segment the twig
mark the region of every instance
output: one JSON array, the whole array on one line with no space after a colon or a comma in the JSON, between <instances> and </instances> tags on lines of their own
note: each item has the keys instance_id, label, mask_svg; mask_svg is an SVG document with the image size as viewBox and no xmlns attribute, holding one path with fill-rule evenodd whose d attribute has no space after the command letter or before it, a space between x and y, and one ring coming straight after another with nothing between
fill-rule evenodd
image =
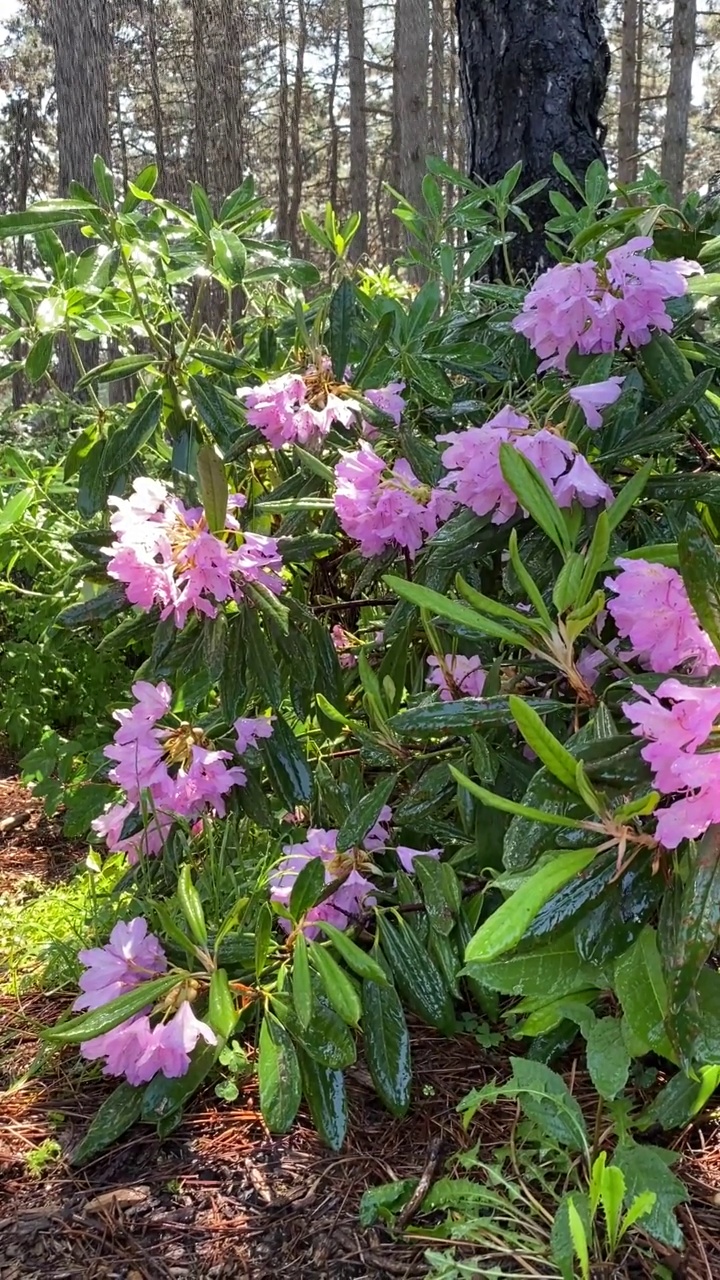
<instances>
[{"instance_id":1,"label":"twig","mask_svg":"<svg viewBox=\"0 0 720 1280\"><path fill-rule=\"evenodd\" d=\"M339 612L359 607L372 607L383 606L395 603L395 597L387 597L383 598L357 599L330 604L313 605L313 612L317 613L324 612Z\"/></svg>"},{"instance_id":2,"label":"twig","mask_svg":"<svg viewBox=\"0 0 720 1280\"><path fill-rule=\"evenodd\" d=\"M404 1230L425 1198L434 1179L444 1149L444 1138L437 1134L430 1142L425 1167L415 1190L404 1208L397 1217L395 1226L398 1231Z\"/></svg>"}]
</instances>

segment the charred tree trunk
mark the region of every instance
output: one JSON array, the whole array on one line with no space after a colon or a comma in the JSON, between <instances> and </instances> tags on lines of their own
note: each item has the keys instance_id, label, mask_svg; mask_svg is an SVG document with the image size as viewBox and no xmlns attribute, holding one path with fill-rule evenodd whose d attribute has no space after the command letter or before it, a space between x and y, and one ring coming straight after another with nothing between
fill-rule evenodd
<instances>
[{"instance_id":1,"label":"charred tree trunk","mask_svg":"<svg viewBox=\"0 0 720 1280\"><path fill-rule=\"evenodd\" d=\"M603 158L599 113L604 98L610 59L595 0L485 0L456 0L461 86L465 111L470 175L494 184L520 159L523 163L522 184L526 186L540 179L552 179L555 187L562 187L553 168L553 154L557 151L575 175L581 178L592 161ZM535 229L528 234L515 224L516 238L509 247L513 268L533 273L549 264L543 227L552 210L545 191L523 206ZM500 275L499 263L493 269Z\"/></svg>"}]
</instances>

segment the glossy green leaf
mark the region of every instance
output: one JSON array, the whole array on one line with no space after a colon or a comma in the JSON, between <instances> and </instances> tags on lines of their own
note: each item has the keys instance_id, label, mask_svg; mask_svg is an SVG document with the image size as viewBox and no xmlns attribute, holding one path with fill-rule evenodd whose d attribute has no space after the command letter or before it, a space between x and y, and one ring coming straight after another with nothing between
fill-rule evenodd
<instances>
[{"instance_id":1,"label":"glossy green leaf","mask_svg":"<svg viewBox=\"0 0 720 1280\"><path fill-rule=\"evenodd\" d=\"M544 479L531 462L508 443L501 443L499 454L500 466L504 478L517 497L521 505L550 538L564 555L568 555L572 548L566 522Z\"/></svg>"},{"instance_id":2,"label":"glossy green leaf","mask_svg":"<svg viewBox=\"0 0 720 1280\"><path fill-rule=\"evenodd\" d=\"M190 866L186 864L182 868L178 877L177 898L190 932L196 943L204 947L207 947L207 930L202 903L198 892L193 882Z\"/></svg>"},{"instance_id":3,"label":"glossy green leaf","mask_svg":"<svg viewBox=\"0 0 720 1280\"><path fill-rule=\"evenodd\" d=\"M400 713L392 717L389 723L394 732L404 737L425 738L448 735L465 735L474 730L514 724L507 697L498 696L485 698L462 698L447 702L431 702ZM524 700L539 714L544 713L549 714L561 708L558 702L538 698Z\"/></svg>"},{"instance_id":4,"label":"glossy green leaf","mask_svg":"<svg viewBox=\"0 0 720 1280\"><path fill-rule=\"evenodd\" d=\"M291 810L297 805L309 803L312 793L312 777L299 739L296 738L286 720L279 713L274 719L272 736L262 742L261 749L270 782L281 801Z\"/></svg>"},{"instance_id":5,"label":"glossy green leaf","mask_svg":"<svg viewBox=\"0 0 720 1280\"><path fill-rule=\"evenodd\" d=\"M409 1033L401 1001L394 987L365 980L362 993L365 1058L376 1090L382 1102L393 1115L401 1117L407 1113L410 1103L410 1088L412 1075Z\"/></svg>"},{"instance_id":6,"label":"glossy green leaf","mask_svg":"<svg viewBox=\"0 0 720 1280\"><path fill-rule=\"evenodd\" d=\"M631 1031L638 1044L643 1043L646 1052L652 1049L673 1061L674 1055L665 1031L665 1019L667 1012L667 988L658 951L655 932L647 926L633 945L615 964L615 989Z\"/></svg>"},{"instance_id":7,"label":"glossy green leaf","mask_svg":"<svg viewBox=\"0 0 720 1280\"><path fill-rule=\"evenodd\" d=\"M169 974L162 977L145 982L99 1008L44 1029L41 1034L42 1038L58 1044L77 1044L97 1037L113 1029L122 1022L163 997L182 979L179 974Z\"/></svg>"},{"instance_id":8,"label":"glossy green leaf","mask_svg":"<svg viewBox=\"0 0 720 1280\"><path fill-rule=\"evenodd\" d=\"M340 1017L332 1009L319 985L314 988L315 999L311 1021L307 1028L303 1028L290 1010L277 1008L278 1015L299 1045L316 1061L328 1068L341 1070L355 1063L357 1053L354 1035Z\"/></svg>"},{"instance_id":9,"label":"glossy green leaf","mask_svg":"<svg viewBox=\"0 0 720 1280\"><path fill-rule=\"evenodd\" d=\"M684 1239L676 1218L675 1208L689 1199L686 1188L670 1167L678 1157L676 1153L626 1139L616 1147L611 1165L620 1169L624 1177L626 1186L626 1201L631 1204L635 1198L650 1189L655 1193L656 1199L653 1208L643 1220L643 1229L660 1242L674 1249L680 1250L684 1249Z\"/></svg>"},{"instance_id":10,"label":"glossy green leaf","mask_svg":"<svg viewBox=\"0 0 720 1280\"><path fill-rule=\"evenodd\" d=\"M720 826L711 826L697 845L691 845L688 851L688 872L677 907L667 928L660 927L659 939L667 985L666 1029L682 1065L687 1068L692 1061L693 1047L702 1025L702 1015L697 992L697 979L716 943L720 930Z\"/></svg>"},{"instance_id":11,"label":"glossy green leaf","mask_svg":"<svg viewBox=\"0 0 720 1280\"><path fill-rule=\"evenodd\" d=\"M140 1117L143 1098L143 1090L123 1081L104 1101L95 1115L83 1138L70 1154L69 1163L75 1167L85 1164L105 1150L121 1137Z\"/></svg>"},{"instance_id":12,"label":"glossy green leaf","mask_svg":"<svg viewBox=\"0 0 720 1280\"><path fill-rule=\"evenodd\" d=\"M390 967L397 986L406 1003L422 1020L450 1034L455 1026L453 1006L443 977L416 934L404 921L391 922L387 915L379 914L377 918L379 939L383 953Z\"/></svg>"},{"instance_id":13,"label":"glossy green leaf","mask_svg":"<svg viewBox=\"0 0 720 1280\"><path fill-rule=\"evenodd\" d=\"M342 383L345 379L345 371L348 361L352 341L356 303L354 286L349 279L345 278L340 283L331 298L329 310L329 348L334 376Z\"/></svg>"},{"instance_id":14,"label":"glossy green leaf","mask_svg":"<svg viewBox=\"0 0 720 1280\"><path fill-rule=\"evenodd\" d=\"M113 583L108 589L78 604L70 606L62 611L56 618L57 625L71 630L78 629L111 618L128 607L128 601L123 584Z\"/></svg>"},{"instance_id":15,"label":"glossy green leaf","mask_svg":"<svg viewBox=\"0 0 720 1280\"><path fill-rule=\"evenodd\" d=\"M361 1001L354 983L337 962L327 948L316 943L311 943L309 949L311 961L318 974L329 1003L341 1019L350 1026L354 1027L358 1025L362 1012Z\"/></svg>"},{"instance_id":16,"label":"glossy green leaf","mask_svg":"<svg viewBox=\"0 0 720 1280\"><path fill-rule=\"evenodd\" d=\"M190 1067L182 1077L167 1078L161 1073L157 1074L145 1089L142 1100L142 1121L149 1123L155 1123L161 1133L161 1127L167 1125L173 1115L181 1118L184 1105L196 1094L212 1071L218 1056L220 1045L209 1044L201 1039L192 1053Z\"/></svg>"},{"instance_id":17,"label":"glossy green leaf","mask_svg":"<svg viewBox=\"0 0 720 1280\"><path fill-rule=\"evenodd\" d=\"M314 1125L323 1143L333 1151L339 1151L343 1144L347 1128L347 1098L344 1075L342 1071L324 1067L300 1049L298 1055L300 1064L303 1093Z\"/></svg>"},{"instance_id":18,"label":"glossy green leaf","mask_svg":"<svg viewBox=\"0 0 720 1280\"><path fill-rule=\"evenodd\" d=\"M226 525L229 488L225 468L215 449L210 446L204 446L198 451L196 463L201 500L210 532L218 534L224 530Z\"/></svg>"},{"instance_id":19,"label":"glossy green leaf","mask_svg":"<svg viewBox=\"0 0 720 1280\"><path fill-rule=\"evenodd\" d=\"M34 384L38 383L48 370L52 358L54 339L54 333L43 333L35 342L30 349L25 361L25 371L30 381Z\"/></svg>"},{"instance_id":20,"label":"glossy green leaf","mask_svg":"<svg viewBox=\"0 0 720 1280\"><path fill-rule=\"evenodd\" d=\"M551 773L571 791L579 792L576 776L576 761L570 753L554 736L547 728L538 714L525 700L511 694L507 702L512 715L524 739Z\"/></svg>"},{"instance_id":21,"label":"glossy green leaf","mask_svg":"<svg viewBox=\"0 0 720 1280\"><path fill-rule=\"evenodd\" d=\"M298 933L293 946L292 985L293 1004L300 1024L306 1030L312 1018L314 1004L309 965L308 947L304 934Z\"/></svg>"},{"instance_id":22,"label":"glossy green leaf","mask_svg":"<svg viewBox=\"0 0 720 1280\"><path fill-rule=\"evenodd\" d=\"M397 776L393 774L378 781L371 791L358 803L348 815L338 833L336 845L339 853L361 845L365 836L376 823L382 810L387 803L395 787Z\"/></svg>"},{"instance_id":23,"label":"glossy green leaf","mask_svg":"<svg viewBox=\"0 0 720 1280\"><path fill-rule=\"evenodd\" d=\"M485 634L513 646L526 647L528 642L520 633L513 631L432 589L391 575L386 575L384 579L388 587L401 598L421 609L426 609L432 613L456 623L470 630Z\"/></svg>"},{"instance_id":24,"label":"glossy green leaf","mask_svg":"<svg viewBox=\"0 0 720 1280\"><path fill-rule=\"evenodd\" d=\"M360 977L373 982L382 986L388 986L388 980L382 967L365 951L344 933L326 921L319 920L317 925L325 935L333 944L335 949L348 966Z\"/></svg>"},{"instance_id":25,"label":"glossy green leaf","mask_svg":"<svg viewBox=\"0 0 720 1280\"><path fill-rule=\"evenodd\" d=\"M260 1028L258 1060L258 1073L260 1106L264 1120L272 1133L286 1133L294 1121L300 1104L302 1092L300 1069L297 1052L288 1032L272 1014L266 1013Z\"/></svg>"},{"instance_id":26,"label":"glossy green leaf","mask_svg":"<svg viewBox=\"0 0 720 1280\"><path fill-rule=\"evenodd\" d=\"M488 807L550 825L576 829L582 829L582 823L558 813L545 812L513 801L480 786L452 766L448 766L452 775L458 783Z\"/></svg>"},{"instance_id":27,"label":"glossy green leaf","mask_svg":"<svg viewBox=\"0 0 720 1280\"><path fill-rule=\"evenodd\" d=\"M467 963L486 963L509 951L518 943L541 908L560 888L586 868L596 855L595 849L584 849L576 851L558 851L554 859L546 863L526 879L521 886L486 919L467 947L465 958Z\"/></svg>"},{"instance_id":28,"label":"glossy green leaf","mask_svg":"<svg viewBox=\"0 0 720 1280\"><path fill-rule=\"evenodd\" d=\"M223 1041L227 1041L234 1030L238 1019L238 1013L226 970L222 969L215 969L211 975L209 993L208 1011L210 1024Z\"/></svg>"},{"instance_id":29,"label":"glossy green leaf","mask_svg":"<svg viewBox=\"0 0 720 1280\"><path fill-rule=\"evenodd\" d=\"M325 865L319 856L307 860L294 881L290 897L289 908L291 919L295 922L301 919L309 909L319 901L325 891Z\"/></svg>"},{"instance_id":30,"label":"glossy green leaf","mask_svg":"<svg viewBox=\"0 0 720 1280\"><path fill-rule=\"evenodd\" d=\"M682 529L678 537L678 548L681 574L693 608L703 629L707 632L715 648L720 652L720 556L717 548L712 542L698 521L693 520Z\"/></svg>"},{"instance_id":31,"label":"glossy green leaf","mask_svg":"<svg viewBox=\"0 0 720 1280\"><path fill-rule=\"evenodd\" d=\"M608 1100L616 1098L622 1091L627 1083L631 1062L630 1056L623 1040L619 1020L612 1017L605 1017L595 1021L589 1029L586 1036L586 1050L588 1071L594 1085L601 1097Z\"/></svg>"}]
</instances>

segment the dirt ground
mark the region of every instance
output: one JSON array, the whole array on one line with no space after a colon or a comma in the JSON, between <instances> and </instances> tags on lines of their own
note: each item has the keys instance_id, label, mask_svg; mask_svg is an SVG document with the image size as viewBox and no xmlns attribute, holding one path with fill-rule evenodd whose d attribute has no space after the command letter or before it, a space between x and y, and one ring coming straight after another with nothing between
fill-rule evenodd
<instances>
[{"instance_id":1,"label":"dirt ground","mask_svg":"<svg viewBox=\"0 0 720 1280\"><path fill-rule=\"evenodd\" d=\"M419 1025L413 1031L414 1097L409 1117L393 1121L378 1103L361 1064L349 1075L351 1128L345 1148L337 1155L323 1149L305 1118L284 1138L271 1137L263 1126L252 1082L232 1105L217 1099L211 1088L201 1095L181 1127L161 1144L151 1130L138 1125L121 1144L80 1170L70 1169L63 1156L73 1148L111 1085L82 1077L73 1050L54 1057L38 1075L31 1071L38 1051L34 1033L62 1010L64 999L38 994L28 998L0 995L0 1176L0 1280L210 1280L215 1277L250 1277L254 1280L420 1280L428 1273L423 1251L435 1242L358 1225L358 1205L366 1187L398 1178L429 1176L454 1150L479 1140L483 1160L491 1159L494 1147L507 1145L516 1109L506 1102L487 1109L469 1135L464 1134L455 1109L462 1096L503 1070L503 1051L483 1049L470 1035L449 1041ZM592 1280L626 1277L665 1280L720 1280L720 1124L711 1116L676 1139L692 1201L680 1211L689 1248L683 1258L659 1252L654 1263L636 1253L619 1269L598 1269ZM84 849L67 843L8 769L0 780L0 893L11 893L28 874L50 883L67 874ZM39 1178L32 1177L24 1157L48 1138L58 1141L63 1152ZM546 1273L526 1257L506 1263L508 1276L540 1276ZM28 813L24 823L3 829L3 819ZM568 1064L580 1095L584 1083ZM478 1252L459 1246L458 1256Z\"/></svg>"}]
</instances>

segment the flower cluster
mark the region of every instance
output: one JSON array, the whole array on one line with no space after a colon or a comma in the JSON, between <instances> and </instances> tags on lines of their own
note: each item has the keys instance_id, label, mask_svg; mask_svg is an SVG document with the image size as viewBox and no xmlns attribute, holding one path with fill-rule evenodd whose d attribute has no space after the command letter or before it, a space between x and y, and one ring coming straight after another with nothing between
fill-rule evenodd
<instances>
[{"instance_id":1,"label":"flower cluster","mask_svg":"<svg viewBox=\"0 0 720 1280\"><path fill-rule=\"evenodd\" d=\"M303 374L291 371L256 387L239 388L236 395L245 402L247 422L260 430L269 444L275 449L294 443L311 447L321 441L336 423L348 428L362 421L362 408L351 387L333 380L329 361L325 360L320 368L312 366ZM394 381L385 387L356 393L387 415L398 426L406 403L401 394L405 384ZM364 421L361 425L366 435L377 434Z\"/></svg>"},{"instance_id":2,"label":"flower cluster","mask_svg":"<svg viewBox=\"0 0 720 1280\"><path fill-rule=\"evenodd\" d=\"M647 740L640 753L652 769L656 788L664 795L679 796L667 807L657 811L657 838L667 848L674 849L685 839L696 839L712 824L720 822L720 758L711 739L715 723L720 714L720 687L688 687L676 679L667 679L659 686L655 696L638 686L633 689L641 698L642 702L623 704L623 711L635 727L632 733ZM671 703L668 708L661 699Z\"/></svg>"},{"instance_id":3,"label":"flower cluster","mask_svg":"<svg viewBox=\"0 0 720 1280\"><path fill-rule=\"evenodd\" d=\"M184 1076L190 1065L190 1055L201 1037L209 1044L216 1044L216 1037L211 1028L195 1017L188 999L182 997L173 1014L151 1025L148 1011L133 1016L109 1031L81 1044L81 1054L88 1060L105 1059L104 1075L123 1076L134 1086L149 1082L158 1072L169 1078ZM166 973L167 961L159 940L147 931L147 922L140 917L128 922L116 923L106 946L79 952L79 960L86 967L79 983L82 993L73 1006L76 1010L97 1009L145 982Z\"/></svg>"},{"instance_id":4,"label":"flower cluster","mask_svg":"<svg viewBox=\"0 0 720 1280\"><path fill-rule=\"evenodd\" d=\"M246 773L241 767L227 764L232 758L231 752L212 749L201 730L183 722L172 728L160 727L159 722L169 711L172 701L172 690L164 681L156 685L140 680L131 687L136 703L131 709L116 710L113 714L120 727L103 753L115 763L108 776L125 791L125 801L112 806L92 824L94 831L105 839L111 852L125 852L132 864L141 855L154 855L161 851L173 822L179 818L193 821L209 808L222 816L225 811L225 797L232 787L245 785ZM273 731L270 720L261 718L235 722L239 752ZM123 834L127 822L139 810L146 809L146 819L140 830L128 835Z\"/></svg>"},{"instance_id":5,"label":"flower cluster","mask_svg":"<svg viewBox=\"0 0 720 1280\"><path fill-rule=\"evenodd\" d=\"M329 886L337 881L337 886L326 899L308 911L303 931L310 940L318 935L317 921L325 921L342 930L359 917L363 909L375 903L375 887L368 877L375 869L371 855L385 849L389 840L389 825L392 819L390 806L384 806L375 825L364 837L363 847L341 852L337 850L337 829L308 829L306 841L283 847L285 856L270 876L270 896L273 901L287 908L296 878L308 861L320 857L324 864L325 883ZM415 857L422 852L434 858L441 856L438 849L422 851L403 846L394 846L399 866L408 873L412 872ZM286 932L291 930L291 921L282 914L279 921Z\"/></svg>"},{"instance_id":6,"label":"flower cluster","mask_svg":"<svg viewBox=\"0 0 720 1280\"><path fill-rule=\"evenodd\" d=\"M703 271L698 264L681 259L667 262L647 258L644 252L653 246L650 237L635 237L626 244L607 253L605 267L592 260L573 264L558 264L541 275L525 299L522 312L513 322L513 327L525 336L541 361L540 370L555 368L565 372L567 357L575 346L581 354L609 353L627 346L640 347L650 342L654 330L670 332L672 321L665 304L668 299L683 296L687 290L687 275Z\"/></svg>"},{"instance_id":7,"label":"flower cluster","mask_svg":"<svg viewBox=\"0 0 720 1280\"><path fill-rule=\"evenodd\" d=\"M452 488L459 502L481 516L492 513L492 523L501 524L512 518L518 507L517 498L502 474L500 462L500 444L509 442L537 468L561 507L570 506L574 499L586 507L612 501L612 492L573 445L548 429L530 430L530 420L507 405L482 426L438 436L438 440L449 442L442 459L448 473L440 482L440 486Z\"/></svg>"},{"instance_id":8,"label":"flower cluster","mask_svg":"<svg viewBox=\"0 0 720 1280\"><path fill-rule=\"evenodd\" d=\"M426 681L429 686L434 686L438 689L441 701L448 702L460 697L481 697L487 675L476 654L470 657L460 654L447 654L441 659L434 655L428 658L427 662L431 672Z\"/></svg>"},{"instance_id":9,"label":"flower cluster","mask_svg":"<svg viewBox=\"0 0 720 1280\"><path fill-rule=\"evenodd\" d=\"M335 509L343 529L360 544L360 552L368 558L379 554L392 545L404 548L413 558L424 542L451 513L455 504L454 497L441 489L422 485L405 459L399 458L389 470L385 463L365 441L357 451L343 453L335 469L336 486Z\"/></svg>"},{"instance_id":10,"label":"flower cluster","mask_svg":"<svg viewBox=\"0 0 720 1280\"><path fill-rule=\"evenodd\" d=\"M687 664L691 673L700 676L707 674L711 667L720 664L720 658L709 637L701 628L691 605L681 576L675 569L641 559L618 558L615 563L622 571L615 577L605 579L605 586L616 595L607 601L607 608L614 620L620 636L630 640L633 647L630 656L638 659L644 668L663 674Z\"/></svg>"},{"instance_id":11,"label":"flower cluster","mask_svg":"<svg viewBox=\"0 0 720 1280\"><path fill-rule=\"evenodd\" d=\"M108 575L124 583L129 601L146 612L159 603L163 620L172 615L178 629L183 627L191 610L214 618L218 604L228 600L242 601L245 584L258 583L278 595L285 587L279 573L283 565L275 539L249 532L241 534L234 514L246 503L243 495L234 495L229 501L225 535L217 536L209 530L203 508L188 508L159 481L144 476L135 480L130 498L109 497L108 504L115 509L109 523L116 537L109 551Z\"/></svg>"}]
</instances>

